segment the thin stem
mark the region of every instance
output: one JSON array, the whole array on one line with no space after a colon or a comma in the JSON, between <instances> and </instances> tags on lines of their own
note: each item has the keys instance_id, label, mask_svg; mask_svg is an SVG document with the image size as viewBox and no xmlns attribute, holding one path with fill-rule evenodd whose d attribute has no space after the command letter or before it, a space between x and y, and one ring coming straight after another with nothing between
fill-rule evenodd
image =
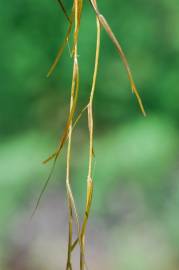
<instances>
[{"instance_id":1,"label":"thin stem","mask_svg":"<svg viewBox=\"0 0 179 270\"><path fill-rule=\"evenodd\" d=\"M69 270L67 269L71 268L71 247L72 243L73 225L73 219L72 206L73 196L70 184L70 168L71 150L72 132L72 125L70 125L69 130L68 142L67 151L67 158L66 177L66 188L67 192L68 210L68 221L69 225L68 242L68 251L67 264L66 269ZM72 87L71 92L70 110L70 112L73 106L74 98L75 83L74 76L75 75L73 71Z\"/></svg>"},{"instance_id":2,"label":"thin stem","mask_svg":"<svg viewBox=\"0 0 179 270\"><path fill-rule=\"evenodd\" d=\"M85 253L85 236L87 224L91 206L92 200L93 188L92 171L93 151L93 130L94 132L93 123L93 101L96 83L98 67L99 60L100 42L100 23L98 18L96 16L97 30L97 39L96 50L95 65L94 69L92 85L89 102L88 107L88 116L89 136L89 160L88 167L87 186L86 205L85 212L83 220L83 222L81 230L81 239L82 249L83 253L80 254L80 261L82 266L82 270L84 269L84 259L83 257ZM74 247L75 242L72 246Z\"/></svg>"},{"instance_id":3,"label":"thin stem","mask_svg":"<svg viewBox=\"0 0 179 270\"><path fill-rule=\"evenodd\" d=\"M80 235L80 228L78 216L72 191L70 183L70 170L71 150L72 135L73 127L73 114L69 125L68 134L67 158L66 177L66 182L67 198L68 202L69 222L68 220L69 226L69 230L68 249L68 253L66 270L70 269L71 270L72 269L71 262L71 252L72 252L71 248L72 244L73 224L73 210L75 215L77 226L78 231L78 235ZM79 84L79 72L77 54L78 50L77 48L77 44L76 42L74 49L74 60L73 69L72 86L71 90L70 109L70 115L73 110L75 104L77 100L75 100L78 92ZM76 37L78 30L78 6L76 1L75 4L75 22L74 37Z\"/></svg>"}]
</instances>

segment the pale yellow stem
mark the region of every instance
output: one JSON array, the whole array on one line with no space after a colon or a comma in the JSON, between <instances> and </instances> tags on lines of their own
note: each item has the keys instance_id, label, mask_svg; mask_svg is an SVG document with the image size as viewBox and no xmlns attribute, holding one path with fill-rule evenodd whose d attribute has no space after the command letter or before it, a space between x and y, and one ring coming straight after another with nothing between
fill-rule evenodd
<instances>
[{"instance_id":1,"label":"pale yellow stem","mask_svg":"<svg viewBox=\"0 0 179 270\"><path fill-rule=\"evenodd\" d=\"M98 18L96 18L97 24L97 39L96 50L95 65L94 69L92 85L89 102L88 105L88 116L89 136L89 157L88 170L87 183L87 187L86 204L84 217L82 226L81 231L81 239L82 251L83 251L80 257L80 262L82 267L81 269L83 270L85 265L84 263L85 245L85 236L88 219L91 206L93 190L92 170L93 152L93 105L93 101L96 83L98 67L99 60L100 42L100 23Z\"/></svg>"}]
</instances>

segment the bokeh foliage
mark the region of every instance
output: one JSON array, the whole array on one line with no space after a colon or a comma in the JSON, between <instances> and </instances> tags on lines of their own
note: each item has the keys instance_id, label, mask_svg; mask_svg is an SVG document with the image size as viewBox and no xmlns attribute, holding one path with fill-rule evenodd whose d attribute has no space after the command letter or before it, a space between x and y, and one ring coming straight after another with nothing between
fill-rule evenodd
<instances>
[{"instance_id":1,"label":"bokeh foliage","mask_svg":"<svg viewBox=\"0 0 179 270\"><path fill-rule=\"evenodd\" d=\"M104 32L102 34L102 47L100 61L100 71L98 77L94 111L96 139L95 143L96 149L94 176L96 182L93 207L93 211L108 216L110 212L109 201L115 192L122 187L136 187L141 190L147 207L156 217L160 217L162 223L172 243L176 248L176 253L179 254L178 216L179 190L177 181L179 176L178 158L179 112L178 102L179 98L178 83L179 57L179 6L177 0L145 0L124 0L118 1L99 1L99 5L118 37L127 56L148 115L145 119L141 115L134 97L131 93L126 74L115 49ZM53 60L60 44L63 40L67 27L67 23L56 1L14 0L13 2L1 0L0 5L0 57L1 61L0 70L1 91L0 106L1 110L0 119L0 137L1 141L0 164L1 173L0 190L0 234L4 236L8 229L7 225L22 208L27 206L28 202L38 194L48 169L43 169L40 163L54 148L63 128L67 115L72 66L72 60L67 48L53 76L49 80L45 76ZM79 109L85 105L90 92L95 50L95 16L86 0L83 16L79 48L79 56L81 77ZM74 175L79 180L75 182L76 194L80 196L85 176L85 167L87 162L84 158L87 147L87 128L84 117L75 132L74 146L74 153L76 160L73 165ZM56 174L63 180L64 176L64 164L63 157ZM66 5L69 9L71 2L67 1Z\"/></svg>"}]
</instances>

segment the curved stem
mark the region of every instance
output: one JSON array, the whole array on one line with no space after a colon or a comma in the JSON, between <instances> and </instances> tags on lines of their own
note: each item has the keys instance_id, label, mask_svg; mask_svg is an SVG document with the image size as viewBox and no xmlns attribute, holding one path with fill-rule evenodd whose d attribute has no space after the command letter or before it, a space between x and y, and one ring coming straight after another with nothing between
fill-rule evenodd
<instances>
[{"instance_id":1,"label":"curved stem","mask_svg":"<svg viewBox=\"0 0 179 270\"><path fill-rule=\"evenodd\" d=\"M107 21L103 15L99 12L96 2L96 0L89 0L98 18L100 23L105 30L108 35L115 46L117 50L117 51L121 58L127 73L128 77L131 87L132 91L135 95L137 99L139 106L144 116L146 116L146 113L141 99L137 89L135 83L133 79L132 73L128 63L127 59L119 42L116 37Z\"/></svg>"},{"instance_id":2,"label":"curved stem","mask_svg":"<svg viewBox=\"0 0 179 270\"><path fill-rule=\"evenodd\" d=\"M92 85L89 102L88 107L88 117L89 137L89 161L88 166L87 187L86 204L85 211L81 231L81 238L82 252L80 255L80 263L81 267L80 269L84 270L84 266L85 242L85 236L88 219L91 207L93 190L92 170L93 152L93 130L94 132L93 123L93 101L96 83L98 67L99 60L100 42L100 23L98 18L96 18L97 28L97 39L96 50L95 65L94 69ZM73 245L74 246L75 242Z\"/></svg>"}]
</instances>

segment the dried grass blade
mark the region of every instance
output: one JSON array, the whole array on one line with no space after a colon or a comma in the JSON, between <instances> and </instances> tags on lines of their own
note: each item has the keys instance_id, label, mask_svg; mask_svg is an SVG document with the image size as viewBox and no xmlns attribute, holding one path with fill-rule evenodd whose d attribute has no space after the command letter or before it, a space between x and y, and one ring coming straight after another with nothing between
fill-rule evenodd
<instances>
[{"instance_id":1,"label":"dried grass blade","mask_svg":"<svg viewBox=\"0 0 179 270\"><path fill-rule=\"evenodd\" d=\"M70 17L68 15L65 7L62 1L61 0L57 0L65 16L69 22L70 24L71 20Z\"/></svg>"},{"instance_id":2,"label":"dried grass blade","mask_svg":"<svg viewBox=\"0 0 179 270\"><path fill-rule=\"evenodd\" d=\"M74 8L72 8L72 13L71 13L69 26L66 34L64 40L63 44L61 45L56 56L54 61L51 66L47 74L47 77L50 77L57 65L60 59L67 44L70 36L73 24L74 16Z\"/></svg>"},{"instance_id":3,"label":"dried grass blade","mask_svg":"<svg viewBox=\"0 0 179 270\"><path fill-rule=\"evenodd\" d=\"M87 110L88 106L87 104L80 112L77 117L75 121L74 120L73 129L74 129L81 118L84 112Z\"/></svg>"},{"instance_id":4,"label":"dried grass blade","mask_svg":"<svg viewBox=\"0 0 179 270\"><path fill-rule=\"evenodd\" d=\"M56 163L56 158L53 162L50 172L46 180L42 189L38 198L34 209L32 213L31 218L32 219L36 212L40 203L42 197L48 185L54 171Z\"/></svg>"},{"instance_id":5,"label":"dried grass blade","mask_svg":"<svg viewBox=\"0 0 179 270\"><path fill-rule=\"evenodd\" d=\"M132 75L128 62L120 44L113 32L111 28L103 15L101 14L100 13L94 0L89 0L101 24L109 36L116 48L121 58L127 72L128 76L131 86L132 91L135 95L136 97L141 110L144 116L146 116L146 114L142 101L138 92L132 76Z\"/></svg>"},{"instance_id":6,"label":"dried grass blade","mask_svg":"<svg viewBox=\"0 0 179 270\"><path fill-rule=\"evenodd\" d=\"M74 101L68 118L67 121L64 131L60 140L59 146L58 147L56 151L50 156L45 160L42 162L45 164L51 160L55 158L58 158L59 155L68 137L69 130L70 124L71 126L72 119L73 119L76 108L78 96L79 86L79 80L78 75L76 79L74 79L74 83L76 84L76 88L75 92Z\"/></svg>"}]
</instances>

